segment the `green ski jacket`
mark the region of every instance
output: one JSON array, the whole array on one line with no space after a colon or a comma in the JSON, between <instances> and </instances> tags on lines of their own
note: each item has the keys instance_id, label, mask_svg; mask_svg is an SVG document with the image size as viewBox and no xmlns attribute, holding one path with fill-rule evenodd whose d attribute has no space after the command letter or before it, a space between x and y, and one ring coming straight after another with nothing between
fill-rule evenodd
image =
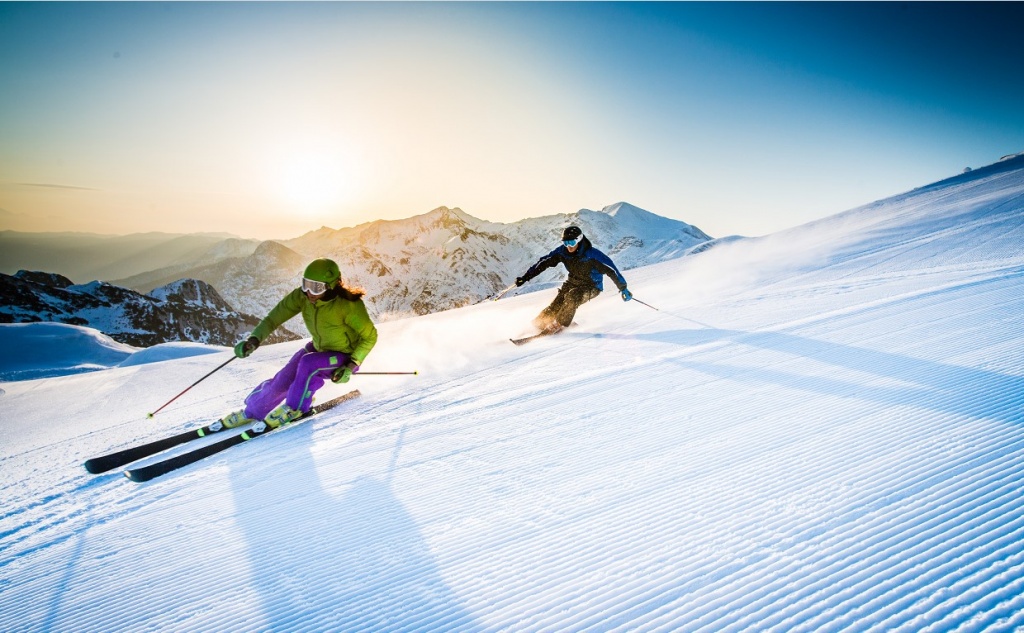
<instances>
[{"instance_id":1,"label":"green ski jacket","mask_svg":"<svg viewBox=\"0 0 1024 633\"><path fill-rule=\"evenodd\" d=\"M251 334L262 341L286 321L301 312L305 324L311 335L316 351L336 351L349 355L355 363L361 364L377 342L377 331L369 316L362 300L349 300L339 297L311 302L300 288L296 288L283 298L258 325Z\"/></svg>"}]
</instances>

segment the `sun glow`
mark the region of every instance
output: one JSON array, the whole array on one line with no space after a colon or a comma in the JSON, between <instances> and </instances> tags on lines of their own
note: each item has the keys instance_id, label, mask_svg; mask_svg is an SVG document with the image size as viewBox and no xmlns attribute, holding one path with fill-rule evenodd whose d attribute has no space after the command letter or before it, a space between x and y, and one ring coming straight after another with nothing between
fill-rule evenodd
<instances>
[{"instance_id":1,"label":"sun glow","mask_svg":"<svg viewBox=\"0 0 1024 633\"><path fill-rule=\"evenodd\" d=\"M322 152L302 152L290 155L280 163L274 171L275 193L294 212L309 216L319 215L334 210L352 194L352 173L341 156L336 153Z\"/></svg>"}]
</instances>

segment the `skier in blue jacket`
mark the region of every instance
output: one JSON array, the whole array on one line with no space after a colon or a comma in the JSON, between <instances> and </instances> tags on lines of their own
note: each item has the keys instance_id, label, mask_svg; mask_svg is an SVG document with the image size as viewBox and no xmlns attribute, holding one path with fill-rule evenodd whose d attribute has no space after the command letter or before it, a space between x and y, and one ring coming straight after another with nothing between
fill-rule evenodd
<instances>
[{"instance_id":1,"label":"skier in blue jacket","mask_svg":"<svg viewBox=\"0 0 1024 633\"><path fill-rule=\"evenodd\" d=\"M563 230L562 238L563 244L540 259L522 276L516 279L516 285L521 286L545 270L562 263L568 271L568 277L559 290L554 300L532 321L543 333L554 333L571 324L576 311L582 304L598 296L603 289L602 281L605 274L614 281L624 301L628 301L632 298L625 279L608 256L594 247L578 226L570 226Z\"/></svg>"}]
</instances>

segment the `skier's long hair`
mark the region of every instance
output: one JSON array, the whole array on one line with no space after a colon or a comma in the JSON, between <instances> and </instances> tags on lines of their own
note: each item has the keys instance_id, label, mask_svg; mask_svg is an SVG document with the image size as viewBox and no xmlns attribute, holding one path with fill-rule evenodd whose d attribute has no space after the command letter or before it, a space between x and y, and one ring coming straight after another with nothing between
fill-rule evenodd
<instances>
[{"instance_id":1,"label":"skier's long hair","mask_svg":"<svg viewBox=\"0 0 1024 633\"><path fill-rule=\"evenodd\" d=\"M338 285L328 290L329 298L340 297L347 300L352 301L360 300L367 293L363 288L355 286L346 286L344 281L340 281Z\"/></svg>"}]
</instances>

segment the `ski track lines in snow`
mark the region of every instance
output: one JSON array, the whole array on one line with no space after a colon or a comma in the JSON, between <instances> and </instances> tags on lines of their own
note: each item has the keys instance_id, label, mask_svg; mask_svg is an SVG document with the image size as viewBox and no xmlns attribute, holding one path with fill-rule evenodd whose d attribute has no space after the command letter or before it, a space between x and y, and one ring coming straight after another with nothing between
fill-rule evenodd
<instances>
[{"instance_id":1,"label":"ski track lines in snow","mask_svg":"<svg viewBox=\"0 0 1024 633\"><path fill-rule=\"evenodd\" d=\"M629 585L624 586L622 583L614 583L613 585L614 589L609 590L614 592L614 594L620 596L619 600L629 599L632 597L636 605L632 608L636 608L644 613L652 615L656 614L658 609L650 609L652 605L648 603L650 600L644 602L642 593L636 597L631 596L629 589ZM642 579L638 579L634 584L635 585L639 584L641 588L646 587L648 593L652 593L653 594L651 598L655 604L660 604L660 610L667 611L672 614L673 601L665 602L665 596L658 590L659 586L655 583L652 583L650 577L646 580ZM570 564L568 569L554 569L558 574L559 578L566 579L561 582L566 583L572 579L572 574L579 574L582 572L573 569ZM564 608L572 608L573 605L570 599L566 605L566 597L567 596L555 593L554 595L557 599L556 606L560 605ZM553 606L541 603L539 604L535 604L533 610L541 614L550 613L549 609ZM662 580L670 580L673 578L678 578L679 573L678 569L672 569L662 575ZM657 533L659 532L659 527L664 527L668 531L672 526L679 530L680 525L659 525L655 523L650 526L650 531ZM723 565L720 560L716 560L713 565L710 565L706 572L711 574L711 570L716 568L721 569L723 568L728 569L731 565ZM696 498L694 501L695 505L712 504L713 506L714 497L710 498ZM630 535L619 535L609 534L606 539L601 539L602 542L609 539L613 542L618 542L622 541L629 544L629 540L616 539L616 537L625 537ZM749 535L743 532L735 531L735 537L738 541L742 541L745 539L755 535ZM610 624L610 622L606 620L602 620L602 611L598 609L592 618L596 618L596 622L603 622L606 624ZM653 509L647 507L645 508L629 508L632 512L643 512L645 516ZM635 447L640 455L646 455L649 457L652 453L645 447ZM736 613L735 604L727 601L725 603L729 605L729 613L733 614L736 619L735 615ZM747 480L745 481L738 481L740 488L749 486L755 481ZM599 573L607 576L611 576L606 568L604 569L596 569L596 571L591 571L591 573ZM714 615L715 611L711 608L714 603L712 603L705 607L708 614ZM589 621L581 616L581 618L577 624L585 627ZM755 523L756 529L765 530L770 526ZM527 623L520 620L517 624L517 629L520 624L526 629L530 628ZM749 587L744 587L742 593L750 597ZM612 605L616 611L621 606L616 602L612 600ZM522 589L527 590L532 586L532 582L527 582ZM566 556L562 556L559 558L563 565L567 563ZM544 621L535 623L540 628L546 627ZM768 569L768 572L773 572L784 571L784 569ZM732 509L738 509L742 507L741 504L735 508L726 508L725 511L727 512ZM596 597L592 595L588 595L588 600L593 601ZM359 544L353 543L345 543L346 546L356 546ZM639 622L626 620L631 623L631 626L639 624ZM793 593L793 588L788 586L787 593ZM858 545L858 539L853 539L854 545L859 547ZM685 524L680 532L687 533ZM665 499L667 500L659 500L667 503L671 503L671 500ZM716 576L721 578L723 575L720 571ZM657 512L655 507L653 516L657 516ZM286 436L284 434L279 437L284 440ZM757 488L751 490L756 493L759 492ZM799 488L801 482L795 482ZM717 495L717 493L713 491L710 495ZM617 505L618 501L614 504L607 504L611 506ZM617 619L622 619L624 618L621 614ZM621 554L622 556L629 553L628 551ZM582 555L586 555L588 552L581 552ZM694 622L699 622L699 619L694 619ZM540 588L544 588L544 584L542 583ZM362 624L373 624L371 623L363 622ZM607 605L605 605L604 609L608 609ZM567 572L569 577L564 576ZM721 600L725 600L725 598L718 598ZM596 462L601 462L599 458ZM644 544L640 543L641 548ZM548 576L547 572L543 575ZM756 541L756 539L751 539L752 541ZM602 566L604 565L604 561L602 561ZM765 593L770 597L772 595ZM656 481L653 483L661 483ZM527 551L525 555L529 555ZM846 568L845 564L842 568ZM568 586L572 586L570 582ZM219 623L223 625L227 623ZM656 498L654 501L658 501ZM729 578L727 575L725 578ZM613 621L615 618L611 618ZM557 433L552 434L557 435ZM749 573L749 568L747 572ZM564 622L560 624L565 624Z\"/></svg>"},{"instance_id":2,"label":"ski track lines in snow","mask_svg":"<svg viewBox=\"0 0 1024 633\"><path fill-rule=\"evenodd\" d=\"M544 613L545 609L545 606L542 604L537 606L534 608L540 609L541 613ZM348 544L346 545L351 545L356 546L359 544ZM284 439L284 437L286 436L282 435L282 439ZM641 603L641 607L643 605L642 601ZM649 584L649 580L648 582L648 586L650 586ZM584 621L581 621L581 625L583 622ZM368 623L363 623L366 624ZM655 595L657 595L656 593ZM635 622L634 624L636 624Z\"/></svg>"},{"instance_id":3,"label":"ski track lines in snow","mask_svg":"<svg viewBox=\"0 0 1024 633\"><path fill-rule=\"evenodd\" d=\"M245 363L234 363L155 420L143 419L152 402L131 398L134 390L162 391L203 371L210 361L179 360L170 374L157 365L6 385L0 405L16 412L25 436L3 447L0 467L18 481L0 488L0 629L7 631L454 631L987 631L1024 630L1024 362L1019 351L1024 338L1020 218L996 200L1001 220L952 222L936 211L917 212L912 195L899 204L933 224L906 240L893 225L876 229L887 247L703 296L688 294L695 265L681 260L629 272L630 286L661 313L605 295L580 309L579 328L517 348L501 341L480 349L470 320L496 314L494 304L433 317L468 340L425 340L408 350L418 359L455 354L462 364L397 385L356 377L363 397L280 433L235 448L145 485L131 484L118 474L94 477L79 468L84 457L204 423L286 360L294 346L269 346ZM82 415L82 421L44 432L40 398ZM514 298L500 309L531 314L551 298L548 292ZM955 185L956 191L927 192L933 204L967 204L971 187ZM391 327L405 346L415 339L417 324L394 323ZM401 358L384 347L381 358Z\"/></svg>"},{"instance_id":4,"label":"ski track lines in snow","mask_svg":"<svg viewBox=\"0 0 1024 633\"><path fill-rule=\"evenodd\" d=\"M932 425L928 425L930 426L924 431L925 437L930 438L934 437L937 431ZM975 386L970 383L962 383L955 386L967 390L971 390ZM940 463L937 468L937 472L942 472L948 468L949 464ZM1001 447L985 446L981 449L990 452ZM900 481L905 482L913 478L905 475L896 480ZM729 609L734 615L736 613L735 604L730 602ZM684 619L683 623L675 623L680 627L684 626L685 622L692 621L684 615ZM1020 442L1016 441L1016 436L1014 436L1013 446L1016 451L1019 447L1019 443ZM871 455L875 451L884 448L885 444L881 447L872 447ZM1019 510L1019 507L1012 506L1008 508L1004 508L1004 511L1009 510ZM1010 491L1012 495L1016 495L1016 487L1011 486ZM764 400L759 400L759 407L763 405L772 405L772 403L766 403L762 401ZM743 482L737 482L737 488L744 489ZM1012 482L1016 477L1016 472L1010 472ZM987 397L991 395L987 393L980 393L979 396L982 397ZM721 626L723 623L719 620L715 620L716 626ZM1016 401L1018 402L1012 403L1017 405L1016 411L1019 412L1019 400ZM863 538L864 537L858 537L858 539L854 539L854 543ZM921 379L927 379L929 376L920 376ZM754 416L758 415L754 412L750 412L750 415ZM786 626L793 626L794 623L787 623ZM744 593L749 591L749 587L744 589ZM979 374L977 378L983 378L983 375ZM1010 414L1014 413L1014 409L1010 409ZM849 566L844 562L844 569ZM872 579L872 582L877 582L878 579ZM958 499L964 497L958 495L956 498ZM903 445L906 441L906 438L903 438ZM639 623L633 622L632 625L635 625ZM1009 499L1013 502L1013 496ZM762 626L763 625L768 623L761 622ZM1017 389L1018 394L1021 389ZM1016 461L1016 457L1013 457L1014 461ZM760 577L759 575L755 575L755 577ZM948 538L948 533L945 537ZM907 365L913 365L908 363ZM897 367L892 369L898 369ZM951 387L954 385L948 385ZM783 455L778 457L784 457ZM933 455L928 457L934 457ZM901 542L899 539L897 542ZM1013 515L1013 512L1010 513ZM1019 386L1019 380L1018 383Z\"/></svg>"},{"instance_id":5,"label":"ski track lines in snow","mask_svg":"<svg viewBox=\"0 0 1024 633\"><path fill-rule=\"evenodd\" d=\"M557 595L555 604L546 605L544 604L536 605L535 609L539 612L543 613L550 612L553 610L558 611L559 609L563 610L572 608L573 604L566 604L565 595ZM564 580L567 573L573 571L571 570L545 570L537 574L542 577L558 577L563 579L566 584L571 584ZM865 555L864 551L854 551L851 556L841 559L842 563L840 566L841 569L846 569L851 561L855 561L864 557ZM935 431L927 426L923 426L918 429L921 438L934 441L935 435ZM642 516L652 516L649 512L650 508L640 510L635 513L631 507L628 511L623 512L622 514ZM879 445L874 445L870 447L872 449L866 454L873 455L879 450L883 449L891 438L887 437L883 437L886 441ZM954 467L947 463L940 463L937 465L933 465L935 473L943 473L945 470ZM662 590L664 588L647 580L648 587L654 586L654 592L659 596L659 600L663 600ZM628 597L628 594L621 585L615 584L613 589L609 590L621 597L625 593ZM895 537L894 541L895 545L890 542L889 547L896 547L898 551L900 548L905 547L906 543L901 539ZM902 477L896 480L898 482L902 482L913 481L912 473L899 473ZM647 448L649 447L638 446L640 453L649 456L653 453ZM527 623L521 619L516 624L517 628L528 628ZM709 503L713 500L709 499L698 499L696 501L697 505L701 505L701 502ZM532 581L527 581L522 589L529 587L536 586ZM729 612L736 613L735 604L730 604L729 608ZM883 525L892 521L892 518L886 517L883 521ZM983 446L980 448L992 450L999 447L987 446ZM557 538L559 542L567 541L572 542L572 540L567 538ZM563 561L566 559L573 559L573 557L571 556L564 555L560 557ZM606 567L601 570L596 570L607 575L609 570ZM954 523L962 519L956 515L953 519ZM609 504L617 507L621 504L621 500L613 504ZM634 626L639 623L635 621L631 621L629 626ZM538 623L538 628L544 628L544 622ZM955 513L959 513L958 508L953 508L951 511ZM614 609L618 610L622 605L616 604ZM515 594L514 587L507 593ZM940 366L936 365L936 371L942 370ZM593 595L588 595L588 600L593 600ZM785 626L792 626L793 623L785 623ZM742 591L747 592L749 591L749 586ZM921 376L920 379L927 379L927 376ZM720 492L716 490L713 494L718 495ZM943 540L949 537L947 533L943 538ZM872 578L871 582L877 581L877 578ZM566 625L567 623L562 620L561 625ZM902 439L903 443L906 444L908 440ZM757 415L754 413L749 411L749 415ZM602 620L605 624L610 623L606 620ZM1014 569L1012 567L1009 573L1013 573ZM883 549L883 560L886 553ZM578 624L582 625L586 623L581 621ZM740 482L742 488L742 483L753 483L751 482ZM971 385L961 385L964 387L968 387ZM560 406L567 406L563 402ZM853 539L855 543L860 539ZM756 438L760 440L769 438ZM890 597L882 595L887 599ZM555 480L559 479L558 477L554 477ZM598 459L599 464L602 460ZM773 495L777 498L778 494ZM685 527L682 531L686 532ZM656 512L653 516L657 516ZM602 538L602 542L606 541ZM514 559L517 557L512 557L510 558ZM869 613L872 609L868 609ZM655 445L658 443L655 440ZM658 438L651 438L656 440ZM543 586L543 583L539 583ZM954 600L953 604L956 604ZM933 457L929 455L928 457Z\"/></svg>"},{"instance_id":6,"label":"ski track lines in snow","mask_svg":"<svg viewBox=\"0 0 1024 633\"><path fill-rule=\"evenodd\" d=\"M565 526L562 533L554 532L547 536L560 543L589 542L592 547L604 548L606 542L622 542L621 548L610 552L612 561L598 555L601 565L594 569L579 569L572 562L578 558L584 561L595 553L587 550L562 552L556 559L560 566L539 566L532 574L509 586L503 582L505 600L489 598L473 601L482 604L494 604L496 617L501 615L503 605L511 617L518 617L514 627L523 630L567 627L610 626L617 622L629 627L665 626L671 629L684 628L706 622L717 628L731 620L739 627L754 623L769 625L768 620L759 619L757 608L777 607L780 596L802 598L815 608L822 608L821 598L815 593L834 586L835 579L829 573L851 578L846 594L861 595L854 581L861 579L871 587L878 587L878 578L869 574L872 564L884 563L892 548L896 548L896 553L911 550L910 545L899 538L899 531L893 537L892 517L884 516L875 522L880 535L871 539L860 536L843 538L843 546L854 549L845 556L834 554L827 556L819 554L821 570L802 588L782 580L764 587L759 592L752 592L749 583L740 582L739 578L755 577L788 579L786 562L806 568L808 561L795 553L781 558L777 552L786 551L777 544L787 540L777 536L775 543L764 539L764 531L770 534L785 533L785 524L765 523L759 516L748 521L749 525L733 524L726 542L718 542L714 539L704 545L704 551L708 552L709 559L688 567L675 566L663 563L664 569L658 570L657 565L647 562L648 573L641 575L632 570L634 565L614 564L616 560L634 562L632 556L643 553L653 545L671 545L636 538L636 526L628 522L617 525L613 522L602 521L602 538L595 544L593 538L586 539L586 526L592 524L593 515L584 514L576 517L568 516L561 521ZM680 517L658 510L672 504L677 493L672 484L679 482L675 479L663 480L654 479L646 483L647 492L663 489L670 491L662 496L638 495L643 503L629 502L636 495L620 496L606 502L597 510L607 513L610 508L616 508L615 515L622 517L644 516L648 522L643 531L659 535L679 533L687 543L678 545L681 550L694 549L701 550L688 542L690 533L700 534L702 525L720 523L723 517L734 511L750 517L749 513L741 511L753 500L763 496L777 501L815 482L812 475L802 480L792 480L793 489L789 492L759 488L758 481L778 481L775 477L764 478L751 474L738 481L716 483L706 488L701 496L696 490L691 491L691 508L707 508L722 507L719 515L705 516L695 522L679 524ZM963 581L975 588L979 583L979 576L984 580L987 560L1001 556L1008 538L1011 546L1017 535L1014 526L1010 524L1008 535L991 545L987 556L979 556L972 570L966 571ZM665 425L654 424L643 427L645 431L652 432L662 429L661 435L651 435L646 444L637 444L630 447L637 457L629 456L630 460L637 459L650 460L659 457L656 447L672 445L663 441L672 437ZM977 490L979 509L975 514L982 517L988 504L997 508L1001 498L991 482L986 488L983 475L977 475L963 485L973 484ZM770 446L779 439L771 431L761 437L752 437L749 442L750 453L732 454L734 461L743 462L762 454L761 461L748 466L755 472L765 464L761 448L765 442ZM680 610L678 600L692 600L686 589L695 589L709 580L715 580L712 584L703 584L704 592L709 596L702 609ZM595 575L602 578L607 587L605 594L589 591L585 593L566 591L564 587L585 586L588 575ZM720 476L732 477L735 463L724 469L713 464L709 460L695 461L692 453L689 457L689 469L709 469ZM530 539L510 535L505 542L523 547L507 556L511 562L530 555ZM892 440L888 437L880 437L880 445L872 445L856 455L846 457L847 463L855 463L860 455L874 455ZM985 534L985 523L965 531L959 549L970 552L972 534ZM514 598L521 590L529 595L540 590L549 602L534 599L531 605L521 605ZM936 520L934 532L940 545L958 542L944 529L946 525ZM547 431L543 441L571 445L574 438L561 438L558 427ZM600 475L603 469L595 465L593 473L581 473L577 467L571 477L558 477L558 473L549 473L555 480L564 481L578 480L584 475ZM899 472L895 472L895 482L905 489L915 481L914 473ZM575 621L544 619L544 614L559 613L566 610L578 614ZM946 511L956 513L952 519L953 524L962 523L964 515L972 519L972 513L961 508L953 508ZM807 542L802 548L803 552L821 551L823 537L819 536L817 541ZM862 608L870 618L886 611L880 607L876 608L869 602ZM927 560L929 541L926 533L917 549L921 551L921 556ZM948 463L930 463L931 472L942 473L947 469ZM408 614L425 618L424 622L439 625L438 621L429 617L429 613L416 612ZM756 418L757 412L739 410L737 414L740 419ZM561 385L544 386L543 391L555 397ZM665 590L672 585L679 587L677 600L666 599L673 593ZM574 352L561 346L553 356L571 356ZM738 498L735 493L723 497L723 491L731 488L745 490ZM933 430L919 429L922 440L933 437ZM616 388L608 397L636 388L635 384L625 388ZM668 466L674 455L659 460L658 469ZM779 625L789 629L797 625L792 620L782 620ZM918 505L935 507L939 503L925 498ZM871 499L857 500L850 500L851 506L857 501L872 508ZM912 599L916 594L903 587L904 599ZM622 474L627 476L636 466L630 461ZM767 461L783 460L792 456L782 453ZM950 550L947 544L944 549L949 550L948 558L958 555L957 547ZM877 543L876 555L863 543ZM960 500L965 496L954 490L951 495L954 500ZM740 544L760 543L759 549L752 550L750 544L744 549ZM542 429L538 427L532 433L519 435L533 438ZM888 583L898 588L900 580L898 575ZM846 487L864 487L864 482L851 482ZM884 604L892 598L883 592L879 596ZM355 625L373 625L372 620L349 623ZM443 438L445 431L432 431L431 436ZM822 609L821 616L831 619L833 615L826 609ZM905 437L894 444L912 446ZM599 465L611 455L600 455L600 459L593 460ZM801 447L800 452L813 452L814 446ZM774 610L777 619L784 617L786 612ZM980 447L989 453L999 445ZM358 547L358 543L343 541L344 546ZM784 417L797 418L797 414L787 411ZM473 401L471 395L463 399L466 406ZM953 601L947 608L947 616L957 603ZM887 503L874 500L874 504L887 508ZM736 595L742 596L746 606L742 603L737 604ZM525 368L527 372L536 371L528 362ZM465 559L449 561L457 567ZM928 473L923 473L916 476L927 481ZM790 609L798 613L799 601ZM463 599L472 600L472 594L463 594ZM728 435L722 442L736 442ZM262 445L263 454L271 450L266 445ZM774 359L775 366L787 360ZM592 486L597 481L583 477ZM1005 573L1013 573L1017 567L1010 567ZM760 563L760 568L750 569L754 563ZM429 515L428 508L420 508L421 512ZM288 459L283 454L274 452L281 459ZM189 477L193 479L201 479L193 472ZM552 582L549 578L556 578L555 587L551 587ZM433 412L440 414L442 409L438 406ZM289 437L283 434L278 438L284 441ZM229 622L219 621L218 624L228 626ZM1001 463L995 462L993 469L999 468ZM587 603L594 603L594 607L587 609ZM416 426L429 426L428 422L421 423ZM988 593L979 595L992 599ZM296 448L290 446L281 448L286 450ZM451 502L442 496L441 502ZM933 608L941 609L941 602ZM743 358L743 352L734 355ZM458 625L453 620L447 624ZM491 542L491 548L499 544ZM288 616L283 611L279 616ZM543 405L540 410L549 409ZM258 493L258 488L250 492Z\"/></svg>"}]
</instances>

